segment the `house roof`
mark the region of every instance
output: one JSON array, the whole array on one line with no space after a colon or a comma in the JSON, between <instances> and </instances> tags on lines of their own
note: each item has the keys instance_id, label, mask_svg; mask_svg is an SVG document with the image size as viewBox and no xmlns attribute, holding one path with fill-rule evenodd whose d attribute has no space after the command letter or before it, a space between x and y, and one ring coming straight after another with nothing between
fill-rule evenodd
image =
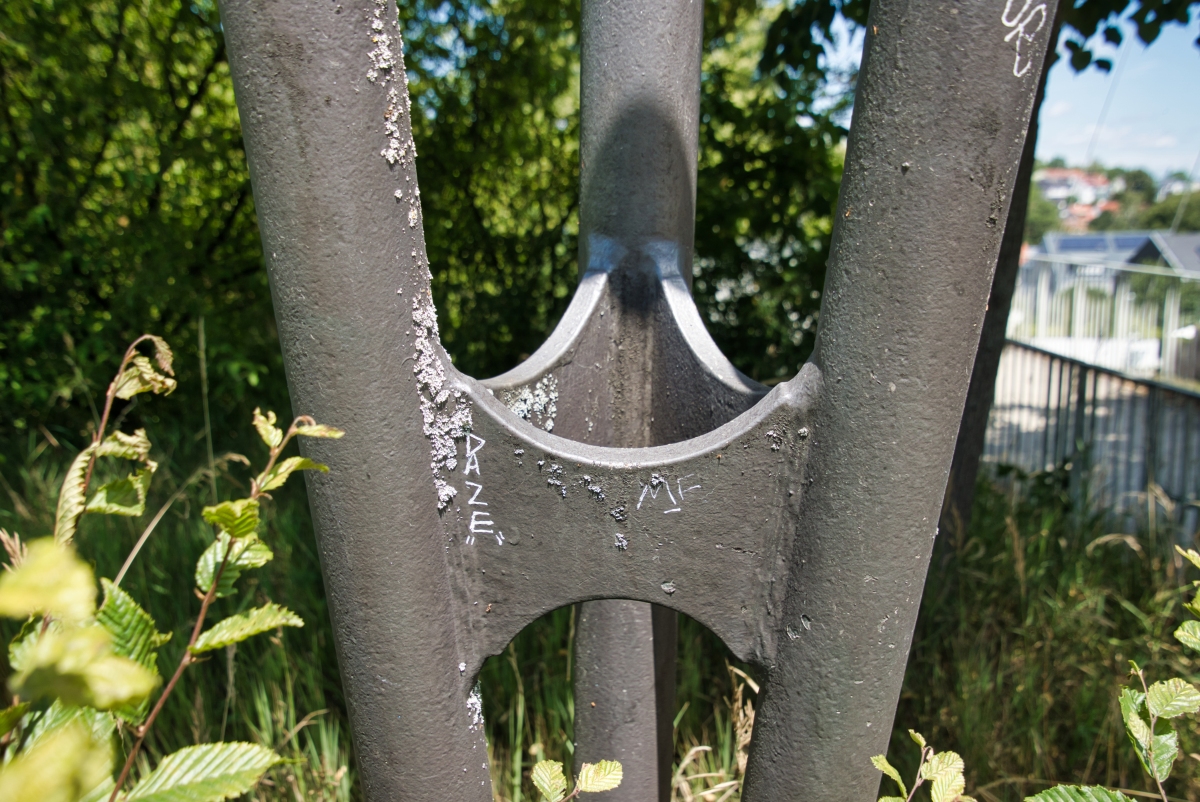
<instances>
[{"instance_id":1,"label":"house roof","mask_svg":"<svg viewBox=\"0 0 1200 802\"><path fill-rule=\"evenodd\" d=\"M1154 264L1160 260L1173 269L1188 276L1200 279L1200 233L1171 234L1167 232L1152 232L1146 241L1128 260L1133 263Z\"/></svg>"},{"instance_id":2,"label":"house roof","mask_svg":"<svg viewBox=\"0 0 1200 802\"><path fill-rule=\"evenodd\" d=\"M1043 239L1043 249L1047 255L1066 257L1073 262L1120 262L1129 261L1143 248L1150 238L1151 231L1118 231L1081 234L1069 234L1061 232L1048 232Z\"/></svg>"}]
</instances>

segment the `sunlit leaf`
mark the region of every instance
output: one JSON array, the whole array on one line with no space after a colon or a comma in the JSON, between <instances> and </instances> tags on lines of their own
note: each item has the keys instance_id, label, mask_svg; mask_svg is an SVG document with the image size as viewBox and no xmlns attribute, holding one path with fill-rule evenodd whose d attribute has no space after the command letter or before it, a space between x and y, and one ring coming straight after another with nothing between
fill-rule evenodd
<instances>
[{"instance_id":1,"label":"sunlit leaf","mask_svg":"<svg viewBox=\"0 0 1200 802\"><path fill-rule=\"evenodd\" d=\"M328 472L328 467L307 458L298 456L288 458L279 462L268 471L259 476L256 480L261 491L266 492L282 486L293 472L304 470L317 470L323 472Z\"/></svg>"},{"instance_id":2,"label":"sunlit leaf","mask_svg":"<svg viewBox=\"0 0 1200 802\"><path fill-rule=\"evenodd\" d=\"M965 789L965 781L963 773L959 772L943 772L931 778L931 802L955 802Z\"/></svg>"},{"instance_id":3,"label":"sunlit leaf","mask_svg":"<svg viewBox=\"0 0 1200 802\"><path fill-rule=\"evenodd\" d=\"M116 397L126 400L140 393L149 392L157 394L170 394L177 386L175 379L164 375L157 370L148 358L139 354L133 357L124 371L116 380Z\"/></svg>"},{"instance_id":4,"label":"sunlit leaf","mask_svg":"<svg viewBox=\"0 0 1200 802\"><path fill-rule=\"evenodd\" d=\"M153 772L137 783L125 798L125 802L214 802L241 796L251 789L268 769L281 762L282 758L266 747L245 743L214 743L184 748L169 755L162 760Z\"/></svg>"},{"instance_id":5,"label":"sunlit leaf","mask_svg":"<svg viewBox=\"0 0 1200 802\"><path fill-rule=\"evenodd\" d=\"M134 661L113 653L109 633L98 625L53 627L42 633L26 656L21 669L9 680L13 691L28 699L55 698L69 705L86 705L102 710L141 703L157 686L159 678Z\"/></svg>"},{"instance_id":6,"label":"sunlit leaf","mask_svg":"<svg viewBox=\"0 0 1200 802\"><path fill-rule=\"evenodd\" d=\"M1200 621L1190 620L1183 623L1180 627L1175 630L1174 635L1176 639L1193 650L1200 652Z\"/></svg>"},{"instance_id":7,"label":"sunlit leaf","mask_svg":"<svg viewBox=\"0 0 1200 802\"><path fill-rule=\"evenodd\" d=\"M1127 732L1143 767L1152 777L1160 781L1165 780L1169 775L1173 764L1179 753L1178 736L1167 720L1162 718L1157 720L1153 733L1148 722L1142 713L1146 699L1146 694L1126 688L1122 690L1120 701L1121 709Z\"/></svg>"},{"instance_id":8,"label":"sunlit leaf","mask_svg":"<svg viewBox=\"0 0 1200 802\"><path fill-rule=\"evenodd\" d=\"M76 557L71 546L58 545L52 538L42 538L29 543L27 555L19 568L0 574L0 615L12 618L23 618L36 614L48 614L65 621L81 621L91 617L95 609L96 589L91 567Z\"/></svg>"},{"instance_id":9,"label":"sunlit leaf","mask_svg":"<svg viewBox=\"0 0 1200 802\"><path fill-rule=\"evenodd\" d=\"M275 629L282 626L303 627L303 620L286 608L269 602L262 607L250 610L245 613L231 616L219 622L200 636L190 650L193 654L197 654L225 647L245 640L255 635Z\"/></svg>"},{"instance_id":10,"label":"sunlit leaf","mask_svg":"<svg viewBox=\"0 0 1200 802\"><path fill-rule=\"evenodd\" d=\"M217 597L225 597L234 593L234 584L243 571L263 566L273 558L273 553L256 535L233 540L232 550L221 574L217 592ZM227 533L222 531L198 560L195 575L196 587L203 593L207 593L212 584L217 570L226 556L226 552L230 547L231 539Z\"/></svg>"},{"instance_id":11,"label":"sunlit leaf","mask_svg":"<svg viewBox=\"0 0 1200 802\"><path fill-rule=\"evenodd\" d=\"M57 698L39 718L34 718L32 727L26 737L26 749L52 736L65 727L73 725L83 726L91 733L93 738L99 740L110 738L116 731L116 721L111 713L90 707L67 704Z\"/></svg>"},{"instance_id":12,"label":"sunlit leaf","mask_svg":"<svg viewBox=\"0 0 1200 802\"><path fill-rule=\"evenodd\" d=\"M924 736L911 729L907 731L911 739L919 746L923 749L927 746Z\"/></svg>"},{"instance_id":13,"label":"sunlit leaf","mask_svg":"<svg viewBox=\"0 0 1200 802\"><path fill-rule=\"evenodd\" d=\"M253 414L253 424L263 442L271 448L276 448L283 442L284 432L275 425L277 421L276 414L272 411L268 411L265 416L261 413L260 409L256 407Z\"/></svg>"},{"instance_id":14,"label":"sunlit leaf","mask_svg":"<svg viewBox=\"0 0 1200 802\"><path fill-rule=\"evenodd\" d=\"M1200 692L1191 684L1179 678L1174 678L1157 682L1148 688L1147 703L1150 714L1155 717L1174 718L1200 710Z\"/></svg>"},{"instance_id":15,"label":"sunlit leaf","mask_svg":"<svg viewBox=\"0 0 1200 802\"><path fill-rule=\"evenodd\" d=\"M1155 779L1161 782L1169 778L1174 762L1179 756L1179 739L1177 733L1167 720L1160 719L1156 722L1154 736L1152 741L1153 755L1138 755L1142 759L1143 765Z\"/></svg>"},{"instance_id":16,"label":"sunlit leaf","mask_svg":"<svg viewBox=\"0 0 1200 802\"><path fill-rule=\"evenodd\" d=\"M935 754L920 767L919 776L931 782L931 802L952 802L965 790L964 763L959 755L950 751Z\"/></svg>"},{"instance_id":17,"label":"sunlit leaf","mask_svg":"<svg viewBox=\"0 0 1200 802\"><path fill-rule=\"evenodd\" d=\"M908 792L907 787L903 781L899 772L889 763L884 755L878 755L871 758L872 763L876 768L894 781L901 788L901 797L908 797Z\"/></svg>"},{"instance_id":18,"label":"sunlit leaf","mask_svg":"<svg viewBox=\"0 0 1200 802\"><path fill-rule=\"evenodd\" d=\"M79 517L83 514L86 502L85 491L85 479L88 465L97 447L93 444L82 450L71 463L60 489L57 505L54 539L60 543L67 543L73 540Z\"/></svg>"},{"instance_id":19,"label":"sunlit leaf","mask_svg":"<svg viewBox=\"0 0 1200 802\"><path fill-rule=\"evenodd\" d=\"M619 786L623 777L623 770L621 765L618 761L604 760L594 764L583 763L576 782L578 788L583 792L594 793L611 790Z\"/></svg>"},{"instance_id":20,"label":"sunlit leaf","mask_svg":"<svg viewBox=\"0 0 1200 802\"><path fill-rule=\"evenodd\" d=\"M18 703L0 711L0 738L12 730L29 709L30 705L27 703Z\"/></svg>"},{"instance_id":21,"label":"sunlit leaf","mask_svg":"<svg viewBox=\"0 0 1200 802\"><path fill-rule=\"evenodd\" d=\"M1149 747L1151 736L1149 724L1143 717L1141 712L1145 701L1145 694L1126 688L1121 693L1119 701L1122 715L1128 734L1138 747L1143 750Z\"/></svg>"},{"instance_id":22,"label":"sunlit leaf","mask_svg":"<svg viewBox=\"0 0 1200 802\"><path fill-rule=\"evenodd\" d=\"M546 802L558 802L565 796L567 785L562 763L556 761L544 760L537 763L532 769L531 776L532 781Z\"/></svg>"},{"instance_id":23,"label":"sunlit leaf","mask_svg":"<svg viewBox=\"0 0 1200 802\"><path fill-rule=\"evenodd\" d=\"M144 429L138 429L133 434L128 434L118 431L111 434L103 440L97 449L96 456L108 456L143 462L148 460L151 444Z\"/></svg>"},{"instance_id":24,"label":"sunlit leaf","mask_svg":"<svg viewBox=\"0 0 1200 802\"><path fill-rule=\"evenodd\" d=\"M322 424L316 424L312 425L297 426L295 431L297 435L308 437L320 438L337 439L343 437L345 433L343 430L330 426Z\"/></svg>"},{"instance_id":25,"label":"sunlit leaf","mask_svg":"<svg viewBox=\"0 0 1200 802\"><path fill-rule=\"evenodd\" d=\"M106 483L97 489L86 505L86 512L134 517L141 516L145 511L146 496L153 476L154 467L146 467L121 479Z\"/></svg>"},{"instance_id":26,"label":"sunlit leaf","mask_svg":"<svg viewBox=\"0 0 1200 802\"><path fill-rule=\"evenodd\" d=\"M924 763L918 775L924 778L931 779L941 775L959 773L964 771L964 763L959 755L951 751L934 754L929 760Z\"/></svg>"},{"instance_id":27,"label":"sunlit leaf","mask_svg":"<svg viewBox=\"0 0 1200 802\"><path fill-rule=\"evenodd\" d=\"M1185 550L1176 544L1176 550L1193 564L1196 568L1200 568L1200 552L1190 548Z\"/></svg>"},{"instance_id":28,"label":"sunlit leaf","mask_svg":"<svg viewBox=\"0 0 1200 802\"><path fill-rule=\"evenodd\" d=\"M153 344L155 350L154 359L160 369L170 375L174 375L173 368L173 354L172 350L163 338L155 335L146 335L147 339Z\"/></svg>"},{"instance_id":29,"label":"sunlit leaf","mask_svg":"<svg viewBox=\"0 0 1200 802\"><path fill-rule=\"evenodd\" d=\"M78 802L107 779L111 782L113 758L110 742L106 739L95 739L84 726L72 725L63 728L50 737L24 751L0 769L0 798L8 802Z\"/></svg>"},{"instance_id":30,"label":"sunlit leaf","mask_svg":"<svg viewBox=\"0 0 1200 802\"><path fill-rule=\"evenodd\" d=\"M1025 802L1134 802L1130 798L1119 792L1100 787L1084 787L1060 785L1037 794L1037 795L1025 798Z\"/></svg>"},{"instance_id":31,"label":"sunlit leaf","mask_svg":"<svg viewBox=\"0 0 1200 802\"><path fill-rule=\"evenodd\" d=\"M123 590L106 579L101 579L105 597L95 619L112 637L111 646L114 654L134 661L153 674L158 675L157 660L158 649L172 638L170 633L158 633L153 618ZM148 711L149 698L135 705L121 706L114 709L115 713L127 722L140 725Z\"/></svg>"},{"instance_id":32,"label":"sunlit leaf","mask_svg":"<svg viewBox=\"0 0 1200 802\"><path fill-rule=\"evenodd\" d=\"M259 504L257 500L247 498L233 501L226 501L214 506L205 507L202 514L206 521L216 526L234 538L243 538L254 534L258 526L259 520Z\"/></svg>"}]
</instances>

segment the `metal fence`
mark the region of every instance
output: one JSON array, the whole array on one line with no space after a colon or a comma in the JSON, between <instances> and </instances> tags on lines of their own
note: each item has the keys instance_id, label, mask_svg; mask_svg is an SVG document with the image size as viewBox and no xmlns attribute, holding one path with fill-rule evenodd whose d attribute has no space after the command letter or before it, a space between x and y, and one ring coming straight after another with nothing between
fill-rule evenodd
<instances>
[{"instance_id":1,"label":"metal fence","mask_svg":"<svg viewBox=\"0 0 1200 802\"><path fill-rule=\"evenodd\" d=\"M1002 355L993 407L989 420L983 460L998 465L1011 465L1027 472L1050 470L1068 463L1093 502L1119 513L1146 509L1147 493L1161 487L1160 509L1174 516L1187 536L1196 531L1200 496L1200 393L1151 380L1140 379L1025 344L1009 341Z\"/></svg>"}]
</instances>

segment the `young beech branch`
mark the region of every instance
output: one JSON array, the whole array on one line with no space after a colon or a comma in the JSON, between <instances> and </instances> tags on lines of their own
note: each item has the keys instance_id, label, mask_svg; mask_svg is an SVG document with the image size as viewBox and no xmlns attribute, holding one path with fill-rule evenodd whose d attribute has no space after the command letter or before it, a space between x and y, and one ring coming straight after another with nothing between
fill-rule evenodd
<instances>
[{"instance_id":1,"label":"young beech branch","mask_svg":"<svg viewBox=\"0 0 1200 802\"><path fill-rule=\"evenodd\" d=\"M144 723L135 729L137 738L125 762L108 801L115 802L128 777L148 733L185 670L196 660L191 650L200 636L210 607L216 597L221 577L234 550L234 538L231 538L221 562L205 595L195 624L176 670L163 690ZM293 422L279 445L271 448L268 462L261 475L265 475L273 468L284 449L296 435L298 425L315 425L315 421L309 416L299 416ZM266 495L259 487L257 482L253 482L250 498L256 500ZM110 390L101 430L105 424L115 387L115 380ZM130 358L133 346L126 356L126 361Z\"/></svg>"}]
</instances>

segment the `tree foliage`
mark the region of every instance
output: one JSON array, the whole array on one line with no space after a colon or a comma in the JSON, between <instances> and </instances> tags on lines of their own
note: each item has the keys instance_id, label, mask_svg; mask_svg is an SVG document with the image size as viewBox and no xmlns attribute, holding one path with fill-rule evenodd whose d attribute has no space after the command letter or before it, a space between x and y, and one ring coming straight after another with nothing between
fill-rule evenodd
<instances>
[{"instance_id":1,"label":"tree foliage","mask_svg":"<svg viewBox=\"0 0 1200 802\"><path fill-rule=\"evenodd\" d=\"M268 374L283 379L246 166L218 14L212 0L168 0L147 4L118 0L16 0L0 4L0 319L0 408L5 428L24 429L59 421L59 433L82 430L89 421L87 397L102 395L105 378L122 356L111 347L151 327L185 346L185 380L194 381L195 331L200 314L216 321L214 389L236 407L236 396Z\"/></svg>"}]
</instances>

